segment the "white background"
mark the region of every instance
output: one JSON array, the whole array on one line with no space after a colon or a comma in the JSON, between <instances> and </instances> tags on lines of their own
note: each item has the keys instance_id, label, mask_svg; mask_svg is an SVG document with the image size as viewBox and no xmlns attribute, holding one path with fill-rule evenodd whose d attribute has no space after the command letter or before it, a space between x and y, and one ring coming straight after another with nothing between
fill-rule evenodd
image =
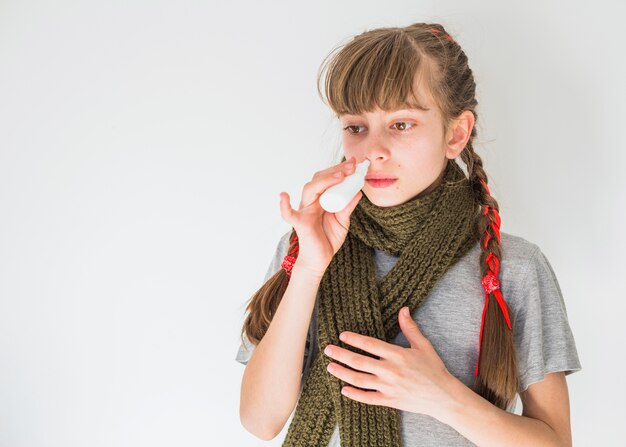
<instances>
[{"instance_id":1,"label":"white background","mask_svg":"<svg viewBox=\"0 0 626 447\"><path fill-rule=\"evenodd\" d=\"M0 0L0 446L134 446L279 445L287 430L270 443L255 439L239 422L239 386L244 367L235 361L245 303L260 285L279 237L290 228L279 216L279 192L287 191L297 209L303 184L318 170L340 161L338 124L317 95L316 75L323 58L336 46L364 30L382 26L404 26L416 21L441 22L465 49L478 84L479 113L477 152L483 157L491 191L499 202L503 230L540 245L560 281L583 369L568 377L574 445L616 445L626 437L624 358L625 241L624 106L626 102L623 21L626 16L624 2L378 1L255 2L69 1L44 2Z\"/></svg>"}]
</instances>

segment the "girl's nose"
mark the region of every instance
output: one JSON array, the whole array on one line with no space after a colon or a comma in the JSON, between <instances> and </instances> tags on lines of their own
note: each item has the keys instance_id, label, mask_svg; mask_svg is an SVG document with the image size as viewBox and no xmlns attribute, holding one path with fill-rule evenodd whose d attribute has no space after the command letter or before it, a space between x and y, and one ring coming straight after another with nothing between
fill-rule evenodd
<instances>
[{"instance_id":1,"label":"girl's nose","mask_svg":"<svg viewBox=\"0 0 626 447\"><path fill-rule=\"evenodd\" d=\"M368 159L372 162L375 160L384 160L388 159L390 155L390 151L387 147L380 144L373 143L368 145L364 157Z\"/></svg>"}]
</instances>

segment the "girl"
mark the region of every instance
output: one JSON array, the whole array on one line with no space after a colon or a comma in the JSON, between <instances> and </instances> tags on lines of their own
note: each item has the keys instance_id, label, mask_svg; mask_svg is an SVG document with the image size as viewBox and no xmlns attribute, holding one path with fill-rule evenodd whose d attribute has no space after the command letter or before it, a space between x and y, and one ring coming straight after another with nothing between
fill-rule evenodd
<instances>
[{"instance_id":1,"label":"girl","mask_svg":"<svg viewBox=\"0 0 626 447\"><path fill-rule=\"evenodd\" d=\"M440 24L418 23L402 28L380 28L361 33L329 57L324 88L328 104L342 123L343 162L319 172L304 186L298 211L291 208L288 194L280 193L281 217L293 228L281 238L264 284L249 301L237 360L247 365L241 382L240 418L247 430L263 439L274 439L294 413L283 446L366 446L571 445L568 392L565 376L581 369L560 288L550 264L538 246L518 236L500 232L499 205L490 193L482 160L474 151L477 113L476 86L464 52ZM365 185L342 212L326 213L317 201L322 192L355 171L355 163L371 160ZM524 408L521 415L512 412L518 392ZM459 156L466 166L467 176L456 161Z\"/></svg>"}]
</instances>

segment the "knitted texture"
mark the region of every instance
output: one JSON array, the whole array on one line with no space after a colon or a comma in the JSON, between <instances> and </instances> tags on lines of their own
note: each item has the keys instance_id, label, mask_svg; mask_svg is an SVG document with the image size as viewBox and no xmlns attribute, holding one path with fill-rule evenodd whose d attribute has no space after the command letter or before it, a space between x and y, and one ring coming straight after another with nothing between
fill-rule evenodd
<instances>
[{"instance_id":1,"label":"knitted texture","mask_svg":"<svg viewBox=\"0 0 626 447\"><path fill-rule=\"evenodd\" d=\"M318 328L319 349L308 373L283 445L304 447L327 446L336 424L339 424L341 447L397 447L401 445L399 412L395 408L361 403L339 393L343 386L350 385L329 373L326 368L332 360L323 354L324 348L330 343L363 355L378 357L340 341L339 334L346 330L391 342L399 332L398 312L405 304L413 312L424 300L442 275L461 258L479 241L475 227L479 210L468 179L455 161L449 161L441 183L423 197L418 196L400 205L389 207L375 206L364 194L351 215L349 231L343 244L333 258L322 279L318 293L319 305ZM400 257L395 265L379 284L376 278L373 247Z\"/></svg>"}]
</instances>

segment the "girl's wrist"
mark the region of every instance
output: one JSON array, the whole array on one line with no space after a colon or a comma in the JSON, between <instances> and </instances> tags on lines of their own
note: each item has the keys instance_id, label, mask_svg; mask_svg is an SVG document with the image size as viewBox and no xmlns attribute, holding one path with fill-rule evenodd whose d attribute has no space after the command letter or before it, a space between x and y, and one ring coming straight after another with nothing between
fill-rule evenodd
<instances>
[{"instance_id":1,"label":"girl's wrist","mask_svg":"<svg viewBox=\"0 0 626 447\"><path fill-rule=\"evenodd\" d=\"M300 264L296 261L292 267L291 276L291 280L295 276L302 279L303 278L312 282L320 283L324 274L323 270L321 273L319 270L311 268L301 263Z\"/></svg>"}]
</instances>

